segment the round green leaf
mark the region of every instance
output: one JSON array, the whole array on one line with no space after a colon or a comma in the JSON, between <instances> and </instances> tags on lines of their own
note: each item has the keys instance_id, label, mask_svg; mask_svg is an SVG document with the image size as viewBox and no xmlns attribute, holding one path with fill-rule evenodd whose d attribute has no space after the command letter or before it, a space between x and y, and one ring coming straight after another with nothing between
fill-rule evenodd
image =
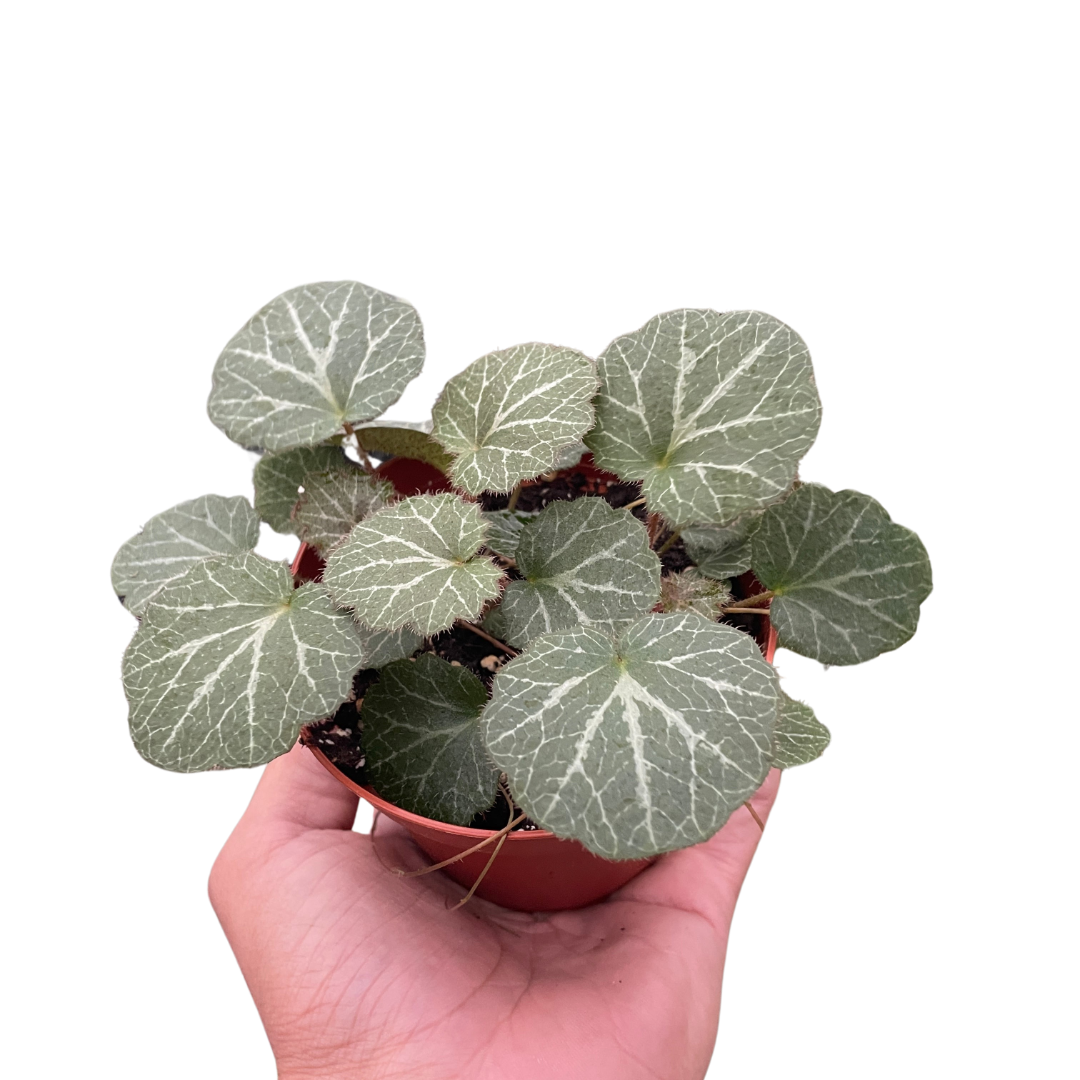
<instances>
[{"instance_id":1,"label":"round green leaf","mask_svg":"<svg viewBox=\"0 0 1080 1080\"><path fill-rule=\"evenodd\" d=\"M374 418L400 398L405 386L420 372L425 354L420 318L410 304L355 281L313 283L286 291L257 312L229 342L216 363L208 406L211 421L242 446L278 451L318 444L342 429L345 422L354 424Z\"/></svg>"},{"instance_id":2,"label":"round green leaf","mask_svg":"<svg viewBox=\"0 0 1080 1080\"><path fill-rule=\"evenodd\" d=\"M390 483L373 479L361 469L348 464L326 472L310 474L304 480L304 492L299 497L293 516L299 538L324 552L342 540L357 522L389 503L394 498L394 489Z\"/></svg>"},{"instance_id":3,"label":"round green leaf","mask_svg":"<svg viewBox=\"0 0 1080 1080\"><path fill-rule=\"evenodd\" d=\"M473 494L488 491L509 491L519 480L528 479L552 469L561 451L578 442L593 423L592 398L598 385L593 363L582 354L571 349L536 343L521 345L480 358L448 382L434 408L434 436L455 458L449 474L457 486Z\"/></svg>"},{"instance_id":4,"label":"round green leaf","mask_svg":"<svg viewBox=\"0 0 1080 1080\"><path fill-rule=\"evenodd\" d=\"M480 714L488 698L485 686L469 671L428 653L411 660L396 661L382 670L379 681L366 692L362 711L365 770L379 795L407 811L452 824L467 826L474 816L490 807L496 799L499 775L485 749L480 729Z\"/></svg>"},{"instance_id":5,"label":"round green leaf","mask_svg":"<svg viewBox=\"0 0 1080 1080\"><path fill-rule=\"evenodd\" d=\"M646 529L629 511L613 509L603 498L587 498L553 502L522 528L515 558L524 580L510 582L500 606L511 644L521 647L539 634L586 625L609 630L650 610L660 598L660 560L650 548Z\"/></svg>"},{"instance_id":6,"label":"round green leaf","mask_svg":"<svg viewBox=\"0 0 1080 1080\"><path fill-rule=\"evenodd\" d=\"M360 425L356 431L360 446L366 451L396 457L403 457L426 462L444 473L448 471L453 458L420 426L414 427L381 423Z\"/></svg>"},{"instance_id":7,"label":"round green leaf","mask_svg":"<svg viewBox=\"0 0 1080 1080\"><path fill-rule=\"evenodd\" d=\"M489 526L485 546L491 551L511 560L515 558L522 528L537 516L537 512L531 512L503 509L483 513L483 517Z\"/></svg>"},{"instance_id":8,"label":"round green leaf","mask_svg":"<svg viewBox=\"0 0 1080 1080\"><path fill-rule=\"evenodd\" d=\"M150 519L139 533L122 545L114 559L111 570L113 588L132 614L140 615L148 603L166 584L183 576L192 566L206 558L232 555L253 549L259 539L259 519L246 498L208 495L178 505Z\"/></svg>"},{"instance_id":9,"label":"round green leaf","mask_svg":"<svg viewBox=\"0 0 1080 1080\"><path fill-rule=\"evenodd\" d=\"M829 744L831 737L827 728L819 722L810 707L793 699L781 690L780 694L777 725L773 737L772 752L773 764L781 770L807 763L820 757Z\"/></svg>"},{"instance_id":10,"label":"round green leaf","mask_svg":"<svg viewBox=\"0 0 1080 1080\"><path fill-rule=\"evenodd\" d=\"M328 715L351 696L353 677L361 661L359 640L348 615L334 610L321 585L307 584L296 590L287 567L251 553L200 562L151 601L123 659L123 680L130 707L129 720L135 746L148 761L163 768L182 772L260 765L287 751L294 743L303 724Z\"/></svg>"},{"instance_id":11,"label":"round green leaf","mask_svg":"<svg viewBox=\"0 0 1080 1080\"><path fill-rule=\"evenodd\" d=\"M497 766L506 772L514 797L534 821L562 836L573 837L600 856L617 859L638 858L694 844L709 838L762 783L771 764L771 738L777 711L776 676L750 637L692 612L647 615L631 626L618 641L590 628L544 635L498 673L484 717L485 742Z\"/></svg>"},{"instance_id":12,"label":"round green leaf","mask_svg":"<svg viewBox=\"0 0 1080 1080\"><path fill-rule=\"evenodd\" d=\"M679 310L656 316L638 331L616 339L597 360L602 387L596 401L596 426L586 439L598 467L617 473L623 480L642 480L649 507L676 524L702 523L727 524L744 512L776 501L791 486L798 462L813 443L820 423L820 404L805 343L791 328L765 313L745 311L722 314L708 310Z\"/></svg>"},{"instance_id":13,"label":"round green leaf","mask_svg":"<svg viewBox=\"0 0 1080 1080\"><path fill-rule=\"evenodd\" d=\"M803 484L785 502L766 511L752 540L753 570L763 585L775 593L769 613L783 647L827 664L845 665L863 662L903 644L916 632L920 606L932 589L931 567L926 550L915 533L893 522L883 507L869 496L850 490L835 493L818 484Z\"/></svg>"},{"instance_id":14,"label":"round green leaf","mask_svg":"<svg viewBox=\"0 0 1080 1080\"><path fill-rule=\"evenodd\" d=\"M254 505L260 517L279 533L291 533L296 528L291 516L299 497L299 490L308 475L348 465L349 461L340 446L302 447L279 454L264 454L255 465L253 480L255 492Z\"/></svg>"},{"instance_id":15,"label":"round green leaf","mask_svg":"<svg viewBox=\"0 0 1080 1080\"><path fill-rule=\"evenodd\" d=\"M337 603L354 609L357 619L373 629L395 630L408 625L427 637L451 626L457 618L472 619L480 612L485 602L498 596L502 570L488 558L476 556L485 539L486 527L478 507L450 494L411 497L378 512L356 525L346 540L330 553L323 579Z\"/></svg>"}]
</instances>

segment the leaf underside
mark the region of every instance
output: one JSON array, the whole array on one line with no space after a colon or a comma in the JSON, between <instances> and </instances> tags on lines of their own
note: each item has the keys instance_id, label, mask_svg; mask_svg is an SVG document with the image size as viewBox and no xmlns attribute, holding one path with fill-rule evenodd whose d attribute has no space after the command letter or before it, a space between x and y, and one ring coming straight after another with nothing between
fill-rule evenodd
<instances>
[{"instance_id":1,"label":"leaf underside","mask_svg":"<svg viewBox=\"0 0 1080 1080\"><path fill-rule=\"evenodd\" d=\"M360 643L348 614L334 610L322 586L312 583L295 590L287 567L252 553L201 562L161 592L148 607L123 659L123 679L130 706L129 720L135 746L148 761L163 768L183 772L260 765L287 751L294 743L303 724L328 715L351 695L352 679L361 661Z\"/></svg>"},{"instance_id":2,"label":"leaf underside","mask_svg":"<svg viewBox=\"0 0 1080 1080\"><path fill-rule=\"evenodd\" d=\"M515 558L523 579L508 584L501 606L510 644L521 647L539 634L581 626L596 626L609 631L651 609L660 598L660 561L649 545L647 530L628 511L613 509L602 497L553 502L522 528Z\"/></svg>"},{"instance_id":3,"label":"leaf underside","mask_svg":"<svg viewBox=\"0 0 1080 1080\"><path fill-rule=\"evenodd\" d=\"M302 447L279 454L264 453L255 466L253 480L255 493L254 506L260 517L277 532L286 534L294 532L295 526L291 516L300 494L299 490L308 476L351 464L340 446Z\"/></svg>"},{"instance_id":4,"label":"leaf underside","mask_svg":"<svg viewBox=\"0 0 1080 1080\"><path fill-rule=\"evenodd\" d=\"M140 615L150 600L167 584L183 576L192 566L206 558L234 555L253 549L259 539L259 519L246 498L207 495L178 505L151 518L139 533L122 545L114 559L111 570L113 588L132 614Z\"/></svg>"},{"instance_id":5,"label":"leaf underside","mask_svg":"<svg viewBox=\"0 0 1080 1080\"><path fill-rule=\"evenodd\" d=\"M383 669L379 681L365 695L362 713L365 768L377 793L402 809L451 824L467 825L476 814L489 808L495 801L499 776L484 747L479 718L487 698L485 687L475 675L427 652L413 661L397 661Z\"/></svg>"},{"instance_id":6,"label":"leaf underside","mask_svg":"<svg viewBox=\"0 0 1080 1080\"><path fill-rule=\"evenodd\" d=\"M396 457L403 457L426 462L444 473L448 472L452 458L428 433L417 428L398 426L385 423L374 423L358 427L356 432L360 445L365 451Z\"/></svg>"},{"instance_id":7,"label":"leaf underside","mask_svg":"<svg viewBox=\"0 0 1080 1080\"><path fill-rule=\"evenodd\" d=\"M411 304L353 281L315 283L288 290L263 307L229 342L216 363L208 408L211 420L231 438L245 447L279 451L318 444L342 429L344 422L356 423L375 418L396 401L424 364L424 343L420 319Z\"/></svg>"},{"instance_id":8,"label":"leaf underside","mask_svg":"<svg viewBox=\"0 0 1080 1080\"><path fill-rule=\"evenodd\" d=\"M373 629L393 631L407 625L425 637L450 627L458 619L475 619L487 601L498 596L502 570L486 557L477 557L478 548L484 543L486 527L478 507L450 494L411 497L378 512L356 525L346 540L330 553L323 579L336 602L353 609L358 620Z\"/></svg>"},{"instance_id":9,"label":"leaf underside","mask_svg":"<svg viewBox=\"0 0 1080 1080\"><path fill-rule=\"evenodd\" d=\"M560 452L578 442L593 423L592 399L598 383L592 362L582 354L567 348L535 343L522 345L481 357L447 383L433 410L433 435L455 459L449 472L456 486L474 495L486 491L508 491L520 480L529 479L552 469Z\"/></svg>"},{"instance_id":10,"label":"leaf underside","mask_svg":"<svg viewBox=\"0 0 1080 1080\"><path fill-rule=\"evenodd\" d=\"M394 487L387 482L374 479L361 469L348 464L326 472L310 474L305 478L303 491L292 514L299 538L324 552L345 538L356 523L389 503L394 497Z\"/></svg>"},{"instance_id":11,"label":"leaf underside","mask_svg":"<svg viewBox=\"0 0 1080 1080\"><path fill-rule=\"evenodd\" d=\"M649 507L675 524L703 523L728 524L744 512L776 501L791 486L798 462L814 442L820 422L820 404L805 343L791 328L765 313L750 311L726 313L685 309L656 316L637 331L617 339L597 358L602 387L596 401L596 426L585 438L598 467L614 472L624 480L642 480Z\"/></svg>"},{"instance_id":12,"label":"leaf underside","mask_svg":"<svg viewBox=\"0 0 1080 1080\"><path fill-rule=\"evenodd\" d=\"M835 493L819 484L803 484L783 503L766 511L752 540L754 573L765 587L775 593L769 614L782 646L826 664L846 665L862 662L903 645L916 631L920 606L932 589L931 569L926 550L915 533L891 521L883 507L869 496L850 490Z\"/></svg>"},{"instance_id":13,"label":"leaf underside","mask_svg":"<svg viewBox=\"0 0 1080 1080\"><path fill-rule=\"evenodd\" d=\"M721 580L736 577L750 569L752 564L750 537L760 521L760 513L754 512L744 515L729 525L692 525L683 529L681 535L687 553L703 574Z\"/></svg>"},{"instance_id":14,"label":"leaf underside","mask_svg":"<svg viewBox=\"0 0 1080 1080\"><path fill-rule=\"evenodd\" d=\"M591 628L545 635L498 673L484 718L485 740L497 766L507 773L513 795L533 820L560 836L573 837L600 856L617 859L638 858L695 844L714 834L736 808L758 788L769 771L778 692L773 671L748 635L691 613L646 615L616 640Z\"/></svg>"}]
</instances>

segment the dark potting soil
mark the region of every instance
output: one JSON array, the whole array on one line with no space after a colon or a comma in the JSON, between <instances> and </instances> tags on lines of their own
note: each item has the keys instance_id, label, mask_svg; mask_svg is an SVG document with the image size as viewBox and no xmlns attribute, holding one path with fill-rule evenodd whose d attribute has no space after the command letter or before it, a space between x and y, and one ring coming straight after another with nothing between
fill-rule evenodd
<instances>
[{"instance_id":1,"label":"dark potting soil","mask_svg":"<svg viewBox=\"0 0 1080 1080\"><path fill-rule=\"evenodd\" d=\"M377 669L361 670L354 679L354 700L341 705L332 717L306 727L300 736L304 743L318 747L343 773L359 784L367 784L362 743L362 705L365 692L380 678ZM600 496L617 509L640 499L640 483L623 483L614 476L596 469L587 455L581 465L522 485L515 508L528 512L539 511L553 502ZM454 665L467 668L489 688L498 669L511 658L502 649L462 625L457 625L427 641L422 651L431 652ZM469 827L486 830L503 828L510 820L508 802L500 791L495 806L474 818ZM759 615L730 613L722 622L747 632L763 647L767 638L766 619ZM678 573L693 564L680 537L660 557L664 574ZM751 572L731 581L734 599L744 599L762 589ZM657 518L650 522L644 506L636 506L630 511L655 532L653 548L660 549L669 535ZM506 508L509 495L484 493L479 500L484 511ZM526 818L515 830L537 830L537 826ZM506 571L511 579L519 576L512 567Z\"/></svg>"}]
</instances>

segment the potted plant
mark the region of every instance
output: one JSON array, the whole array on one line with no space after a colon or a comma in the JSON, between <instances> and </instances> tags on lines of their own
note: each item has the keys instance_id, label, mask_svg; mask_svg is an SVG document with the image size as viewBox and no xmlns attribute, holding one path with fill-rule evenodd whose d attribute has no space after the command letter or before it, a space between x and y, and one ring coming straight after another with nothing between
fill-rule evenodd
<instances>
[{"instance_id":1,"label":"potted plant","mask_svg":"<svg viewBox=\"0 0 1080 1080\"><path fill-rule=\"evenodd\" d=\"M377 421L421 368L425 349L419 316L408 303L358 283L333 281L291 289L264 306L227 344L214 369L209 416L233 441L262 454L254 470L254 499L208 495L165 510L120 548L112 567L113 588L140 622L122 663L133 741L148 762L176 772L255 766L287 751L300 735L335 775L404 823L438 864L494 901L535 910L595 901L665 852L704 841L750 798L773 767L789 768L820 756L830 736L811 710L784 693L770 660L777 644L832 666L864 662L909 640L932 584L923 544L869 496L799 481L797 466L817 435L821 408L806 345L789 326L764 313L674 310L615 340L594 360L571 348L529 343L485 355L448 382L424 426ZM260 522L300 538L300 551L291 568L254 553Z\"/></svg>"}]
</instances>

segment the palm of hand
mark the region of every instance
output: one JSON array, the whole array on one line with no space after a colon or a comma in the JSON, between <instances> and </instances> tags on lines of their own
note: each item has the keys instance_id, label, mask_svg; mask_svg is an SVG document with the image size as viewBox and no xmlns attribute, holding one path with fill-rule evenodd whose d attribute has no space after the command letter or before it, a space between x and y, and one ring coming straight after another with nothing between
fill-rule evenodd
<instances>
[{"instance_id":1,"label":"palm of hand","mask_svg":"<svg viewBox=\"0 0 1080 1080\"><path fill-rule=\"evenodd\" d=\"M446 910L463 891L440 874L405 879L386 868L422 866L422 858L403 830L383 820L376 841L351 831L357 801L300 747L268 767L250 806L220 855L211 878L211 898L256 1001L283 1077L395 1077L530 1080L534 1078L687 1078L704 1076L715 1036L726 942L735 900L760 833L749 813L740 810L710 842L666 857L604 902L578 911L533 915L510 912L475 899L459 911ZM774 772L753 802L763 821L775 796L779 773Z\"/></svg>"}]
</instances>

